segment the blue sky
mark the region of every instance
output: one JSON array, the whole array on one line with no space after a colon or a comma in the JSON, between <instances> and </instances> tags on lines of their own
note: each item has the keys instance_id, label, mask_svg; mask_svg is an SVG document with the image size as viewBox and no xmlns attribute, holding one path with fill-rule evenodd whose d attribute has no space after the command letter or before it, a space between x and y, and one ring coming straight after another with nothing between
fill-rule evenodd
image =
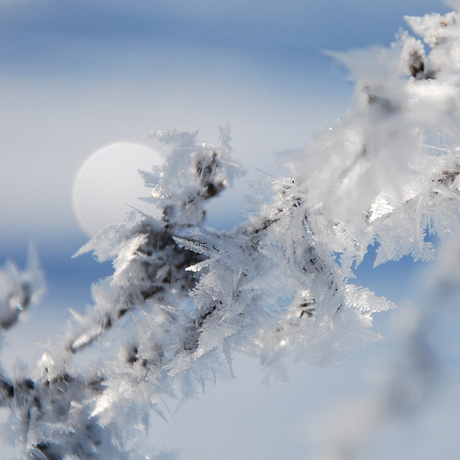
<instances>
[{"instance_id":1,"label":"blue sky","mask_svg":"<svg viewBox=\"0 0 460 460\"><path fill-rule=\"evenodd\" d=\"M35 241L48 279L49 293L41 310L64 322L68 307L81 308L90 301L89 282L110 273L110 266L98 266L88 255L72 261L70 256L87 240L73 216L70 193L74 176L84 159L104 145L122 140L150 145L145 133L157 129L200 130L200 138L208 143L217 140L217 127L231 122L235 152L249 173L234 190L228 191L211 213L212 224L227 228L239 221L249 183L263 176L255 167L273 174L280 173L271 153L304 145L315 131L326 129L333 119L343 116L351 103L353 86L342 67L323 54L324 50L340 51L373 45L389 46L399 28L405 26L403 16L450 11L442 2L431 0L394 0L382 2L363 0L266 1L176 0L140 1L60 0L0 1L0 214L0 262L7 257L23 262L29 238ZM266 408L256 418L249 416L247 424L261 424L260 439L274 438L262 459L282 458L274 447L283 441L273 433L290 433L294 445L284 459L301 459L308 445L294 425L308 426L308 407L317 415L328 407L329 393L342 394L364 383L365 366L360 367L360 361L372 360L373 352L362 352L321 375L305 365L295 367L292 386L274 387L272 405L280 404L280 426L268 427ZM259 370L242 363L249 380L226 383L210 391L211 396L188 406L191 418L203 413L211 430L220 404L249 404L246 394L259 394ZM399 265L390 265L371 275L369 262L362 267L361 279L382 294L399 301L409 294L403 289L414 282L420 266L406 260ZM41 317L34 311L19 333L45 338L51 331L42 325L39 333L34 326ZM192 440L175 443L184 449L184 458L218 458L201 450ZM318 397L302 399L301 405L288 394L302 393L305 380ZM172 441L187 437L173 428L169 436L162 431L166 447L175 447ZM245 458L257 458L248 442ZM13 345L20 347L22 341L7 337ZM227 458L236 458L230 445ZM298 410L298 418L288 416Z\"/></svg>"}]
</instances>

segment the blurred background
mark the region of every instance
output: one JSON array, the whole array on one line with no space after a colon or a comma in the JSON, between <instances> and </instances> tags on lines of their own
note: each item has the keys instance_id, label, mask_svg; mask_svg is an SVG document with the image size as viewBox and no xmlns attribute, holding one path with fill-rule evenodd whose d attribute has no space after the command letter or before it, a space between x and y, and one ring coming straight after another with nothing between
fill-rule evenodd
<instances>
[{"instance_id":1,"label":"blurred background","mask_svg":"<svg viewBox=\"0 0 460 460\"><path fill-rule=\"evenodd\" d=\"M315 131L326 130L333 120L343 116L352 103L353 87L342 67L323 54L325 50L341 51L373 45L388 46L400 28L406 28L403 15L421 15L434 11L444 14L451 9L436 0L308 0L234 0L230 2L219 0L0 0L0 263L8 259L24 267L29 239L35 243L49 288L42 304L31 309L25 321L6 334L1 363L12 373L16 361L32 362L42 351L34 342L55 338L68 319L68 307L81 311L91 302L90 283L111 273L110 264L97 264L89 254L72 260L71 256L89 239L79 226L72 209L71 192L75 176L83 162L98 149L116 142L131 142L158 148L146 136L152 130L196 131L203 142L216 142L219 128L230 121L235 152L248 173L209 211L209 226L228 230L241 221L245 194L251 193L251 184L269 174L281 174L273 153L305 145ZM356 352L332 368L317 370L304 363L290 366L290 383L272 382L268 388L260 383L265 375L255 363L239 357L235 364L236 380L209 386L200 400L189 403L167 423L153 416L149 439L156 447L181 451L182 459L312 459L320 449L317 430L338 405L363 393L374 382L383 362L396 353L401 342L400 329L393 327L407 319L423 273L431 267L406 260L372 269L372 254L359 268L357 282L403 306L402 313L380 314L375 328L389 338L370 349ZM444 447L442 459L456 458L459 446L449 434L459 428L460 394L450 389L425 418L413 417L382 435L367 451L367 458L433 458L433 450L420 451L420 445Z\"/></svg>"}]
</instances>

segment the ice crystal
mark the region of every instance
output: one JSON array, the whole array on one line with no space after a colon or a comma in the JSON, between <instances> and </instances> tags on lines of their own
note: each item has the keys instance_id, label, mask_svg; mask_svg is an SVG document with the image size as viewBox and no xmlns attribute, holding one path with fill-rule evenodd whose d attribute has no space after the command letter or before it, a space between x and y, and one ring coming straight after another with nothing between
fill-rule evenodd
<instances>
[{"instance_id":1,"label":"ice crystal","mask_svg":"<svg viewBox=\"0 0 460 460\"><path fill-rule=\"evenodd\" d=\"M94 304L85 315L77 315L63 342L52 347L28 376L0 379L0 404L10 407L17 434L31 458L54 460L68 458L135 458L129 443L137 430L147 432L149 411L162 414L159 403L164 395L178 399L181 404L217 375L232 376L232 355L236 350L258 359L267 370L284 377L283 361L289 354L321 366L335 362L354 350L381 338L372 329L373 314L395 307L391 302L349 282L372 244L377 245L376 265L408 255L419 261L433 258L433 247L425 238L427 232L442 237L459 232L460 162L460 101L457 93L460 64L457 12L442 16L434 14L406 20L423 42L403 32L389 50L374 49L335 56L349 68L356 83L354 108L325 132L316 135L308 147L285 155L285 176L267 179L261 188L268 194L251 202L258 205L241 225L230 232L218 232L205 228L206 205L243 173L230 146L230 127L222 128L216 145L199 142L198 133L152 132L149 136L171 148L163 166L140 172L152 195L144 199L163 210L161 219L134 212L123 224L106 227L76 254L92 251L99 260L113 260L114 275L92 286ZM41 282L33 269L21 275L11 264L0 275L0 321L3 328L11 327ZM79 370L73 367L73 355L92 345L104 358L97 366Z\"/></svg>"}]
</instances>

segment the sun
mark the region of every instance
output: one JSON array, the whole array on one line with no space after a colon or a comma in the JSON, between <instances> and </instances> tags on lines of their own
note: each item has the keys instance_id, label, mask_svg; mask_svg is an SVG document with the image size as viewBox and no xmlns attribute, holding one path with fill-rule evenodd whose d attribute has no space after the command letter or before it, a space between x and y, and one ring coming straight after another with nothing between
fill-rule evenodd
<instances>
[{"instance_id":1,"label":"sun","mask_svg":"<svg viewBox=\"0 0 460 460\"><path fill-rule=\"evenodd\" d=\"M157 152L146 145L131 143L115 143L104 147L94 153L83 163L76 175L72 190L72 200L73 210L80 227L88 236L92 236L109 224L121 223L124 219L130 205L150 214L158 216L159 212L154 206L139 200L138 198L148 196L150 192L145 186L138 170L151 170L153 166L162 164L164 158Z\"/></svg>"}]
</instances>

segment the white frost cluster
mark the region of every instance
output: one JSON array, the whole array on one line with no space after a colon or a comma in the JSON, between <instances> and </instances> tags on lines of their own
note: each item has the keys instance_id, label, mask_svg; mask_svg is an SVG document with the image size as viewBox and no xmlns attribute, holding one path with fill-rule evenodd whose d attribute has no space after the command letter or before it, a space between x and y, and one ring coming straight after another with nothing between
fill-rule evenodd
<instances>
[{"instance_id":1,"label":"white frost cluster","mask_svg":"<svg viewBox=\"0 0 460 460\"><path fill-rule=\"evenodd\" d=\"M114 274L93 286L94 305L69 328L65 341L51 350L30 374L15 381L4 379L0 404L10 407L18 436L32 458L53 460L69 458L94 459L135 458L130 442L134 429L148 430L149 411L160 413L159 403L164 394L178 398L179 403L197 394L197 390L218 374L232 376L232 354L235 350L257 358L268 371L283 375L283 360L289 353L320 366L337 361L353 350L380 338L372 329L372 314L394 307L389 301L349 282L371 245L377 245L376 265L408 255L424 261L433 257L433 247L425 241L426 231L443 237L459 232L460 150L460 37L456 11L445 16L434 14L406 20L423 41L403 33L389 50L375 49L335 56L348 66L356 82L355 105L348 115L323 133L317 135L307 149L292 153L285 164L287 175L268 182L268 194L243 224L227 234L211 231L205 227L205 202L219 195L243 171L232 155L229 127L222 129L216 145L200 143L196 133L152 132L151 137L172 147L164 166L141 173L152 194L146 199L164 211L161 220L135 212L124 223L107 227L78 252L92 251L99 260L113 259ZM77 372L71 363L74 355L90 345L102 353L103 359L96 367Z\"/></svg>"},{"instance_id":2,"label":"white frost cluster","mask_svg":"<svg viewBox=\"0 0 460 460\"><path fill-rule=\"evenodd\" d=\"M234 178L240 176L244 171L234 157L230 144L230 130L228 125L224 128L220 128L219 142L215 145L208 145L197 141L197 132L192 133L184 132L179 133L175 131L169 132L156 131L149 134L150 138L172 146L171 152L162 167L154 167L152 172L146 171L140 171L146 186L152 188L151 197L142 199L153 204L163 210L163 220L171 225L188 226L199 225L204 219L206 214L204 206L205 201L217 195L225 188L232 185Z\"/></svg>"}]
</instances>

